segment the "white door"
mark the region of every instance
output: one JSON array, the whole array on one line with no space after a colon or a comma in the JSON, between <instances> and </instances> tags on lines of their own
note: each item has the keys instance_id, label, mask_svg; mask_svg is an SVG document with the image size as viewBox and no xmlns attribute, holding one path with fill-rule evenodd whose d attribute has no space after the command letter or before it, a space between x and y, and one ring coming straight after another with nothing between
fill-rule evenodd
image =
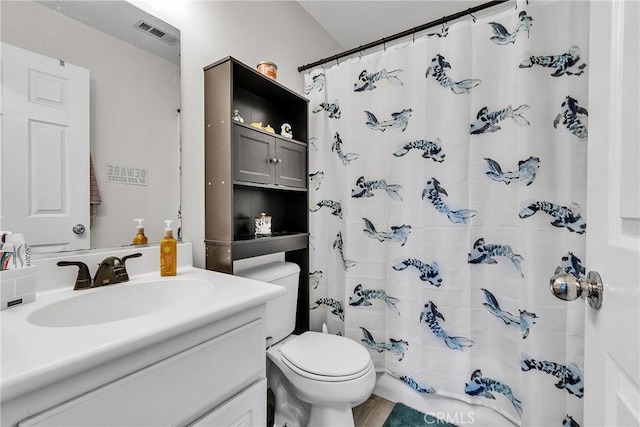
<instances>
[{"instance_id":1,"label":"white door","mask_svg":"<svg viewBox=\"0 0 640 427\"><path fill-rule=\"evenodd\" d=\"M0 114L2 133L1 167L2 173L1 229L21 233L36 253L64 250L85 249L90 248L89 218L89 147L90 139L89 70L3 43L0 50L1 66L2 97Z\"/></svg>"},{"instance_id":2,"label":"white door","mask_svg":"<svg viewBox=\"0 0 640 427\"><path fill-rule=\"evenodd\" d=\"M602 308L596 311L588 307L586 317L584 418L586 426L640 426L640 210L640 31L640 4L637 0L591 1L591 16L589 109L587 239L587 269L599 272L604 283L604 298Z\"/></svg>"}]
</instances>

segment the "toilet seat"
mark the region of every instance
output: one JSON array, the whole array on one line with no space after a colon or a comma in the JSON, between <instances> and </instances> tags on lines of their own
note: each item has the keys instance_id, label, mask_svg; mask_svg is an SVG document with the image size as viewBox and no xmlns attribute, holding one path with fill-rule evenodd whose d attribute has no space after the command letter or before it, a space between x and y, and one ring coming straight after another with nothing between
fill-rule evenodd
<instances>
[{"instance_id":1,"label":"toilet seat","mask_svg":"<svg viewBox=\"0 0 640 427\"><path fill-rule=\"evenodd\" d=\"M299 375L312 380L330 382L347 381L358 378L368 373L373 368L368 351L356 342L340 336L308 331L282 346L280 350L282 362L293 371Z\"/></svg>"}]
</instances>

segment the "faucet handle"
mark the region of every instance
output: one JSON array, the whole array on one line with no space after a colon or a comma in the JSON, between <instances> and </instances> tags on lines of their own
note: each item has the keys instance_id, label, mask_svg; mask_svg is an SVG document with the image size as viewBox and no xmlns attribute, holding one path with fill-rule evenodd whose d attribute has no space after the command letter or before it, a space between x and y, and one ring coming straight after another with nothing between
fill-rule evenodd
<instances>
[{"instance_id":1,"label":"faucet handle","mask_svg":"<svg viewBox=\"0 0 640 427\"><path fill-rule=\"evenodd\" d=\"M123 264L125 263L127 259L141 257L142 255L142 253L137 252L139 253L135 253L128 255L127 255L122 258L122 262Z\"/></svg>"},{"instance_id":2,"label":"faucet handle","mask_svg":"<svg viewBox=\"0 0 640 427\"><path fill-rule=\"evenodd\" d=\"M125 282L129 280L128 274L126 270L126 266L125 263L127 259L141 257L143 253L135 253L130 255L124 256L121 260L121 265L117 266L118 267L114 266L114 269L116 273L116 276L123 282Z\"/></svg>"},{"instance_id":3,"label":"faucet handle","mask_svg":"<svg viewBox=\"0 0 640 427\"><path fill-rule=\"evenodd\" d=\"M78 266L78 272L76 280L74 286L74 290L81 290L88 289L92 287L92 281L88 266L85 263L77 261L60 261L56 264L59 266Z\"/></svg>"}]
</instances>

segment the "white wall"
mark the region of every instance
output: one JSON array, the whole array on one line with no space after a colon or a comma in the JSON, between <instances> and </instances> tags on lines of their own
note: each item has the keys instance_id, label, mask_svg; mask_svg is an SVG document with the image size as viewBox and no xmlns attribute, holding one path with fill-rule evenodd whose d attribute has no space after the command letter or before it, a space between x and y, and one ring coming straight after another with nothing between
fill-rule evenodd
<instances>
[{"instance_id":1,"label":"white wall","mask_svg":"<svg viewBox=\"0 0 640 427\"><path fill-rule=\"evenodd\" d=\"M278 82L303 95L303 80L296 67L342 51L342 47L296 2L290 1L182 1L176 0L164 2L139 0L130 0L130 2L181 30L182 116L183 156L182 201L183 239L193 243L194 266L205 267L204 224L204 67L226 56L231 56L252 67L262 60L269 60L278 64Z\"/></svg>"},{"instance_id":2,"label":"white wall","mask_svg":"<svg viewBox=\"0 0 640 427\"><path fill-rule=\"evenodd\" d=\"M177 219L179 195L179 145L177 111L180 106L180 75L178 66L87 26L34 2L28 1L1 1L1 41L50 57L57 58L90 70L91 98L91 153L102 198L102 204L94 218L91 233L91 247L115 247L130 243L136 230L133 218L144 218L149 242L158 242L163 235L164 219ZM149 169L148 186L126 185L106 182L106 168L108 164Z\"/></svg>"}]
</instances>

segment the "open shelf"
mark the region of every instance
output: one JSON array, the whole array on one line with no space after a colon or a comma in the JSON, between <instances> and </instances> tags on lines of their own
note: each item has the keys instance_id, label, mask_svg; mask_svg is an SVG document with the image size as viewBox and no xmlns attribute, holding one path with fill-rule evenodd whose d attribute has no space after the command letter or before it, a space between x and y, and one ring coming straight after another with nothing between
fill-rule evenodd
<instances>
[{"instance_id":1,"label":"open shelf","mask_svg":"<svg viewBox=\"0 0 640 427\"><path fill-rule=\"evenodd\" d=\"M234 241L232 245L234 249L234 260L280 252L286 252L295 250L308 248L308 233L292 232L279 232L267 237L249 238L245 238Z\"/></svg>"}]
</instances>

